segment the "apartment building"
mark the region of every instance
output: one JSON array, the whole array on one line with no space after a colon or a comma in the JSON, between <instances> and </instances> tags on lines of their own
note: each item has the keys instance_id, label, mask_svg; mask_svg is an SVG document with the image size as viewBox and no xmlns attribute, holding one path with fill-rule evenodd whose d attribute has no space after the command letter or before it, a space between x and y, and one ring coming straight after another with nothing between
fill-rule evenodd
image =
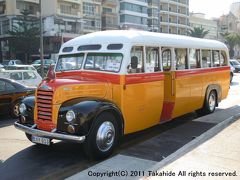
<instances>
[{"instance_id":1,"label":"apartment building","mask_svg":"<svg viewBox=\"0 0 240 180\"><path fill-rule=\"evenodd\" d=\"M118 16L119 8L118 0L102 0L102 30L110 30L119 29L119 20Z\"/></svg>"},{"instance_id":2,"label":"apartment building","mask_svg":"<svg viewBox=\"0 0 240 180\"><path fill-rule=\"evenodd\" d=\"M190 16L190 24L191 28L198 27L205 28L203 29L210 32L204 37L207 39L216 39L214 40L218 39L218 25L216 21L215 20L207 19L205 18L205 14L201 13L191 13Z\"/></svg>"},{"instance_id":3,"label":"apartment building","mask_svg":"<svg viewBox=\"0 0 240 180\"><path fill-rule=\"evenodd\" d=\"M9 40L11 38L8 33L8 31L12 31L13 27L17 25L19 21L19 17L21 16L21 12L24 10L28 10L31 14L29 16L29 20L28 18L29 23L35 23L39 14L38 5L39 7L39 0L0 0L0 60L8 58L12 56L10 53Z\"/></svg>"},{"instance_id":4,"label":"apartment building","mask_svg":"<svg viewBox=\"0 0 240 180\"><path fill-rule=\"evenodd\" d=\"M120 9L119 13L120 21L120 29L133 29L148 30L148 4L147 0L119 0Z\"/></svg>"}]
</instances>

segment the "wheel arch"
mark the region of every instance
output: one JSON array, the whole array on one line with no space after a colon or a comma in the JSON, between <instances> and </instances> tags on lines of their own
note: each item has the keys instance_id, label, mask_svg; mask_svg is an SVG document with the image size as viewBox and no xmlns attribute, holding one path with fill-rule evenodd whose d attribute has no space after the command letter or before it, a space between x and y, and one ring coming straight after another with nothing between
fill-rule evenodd
<instances>
[{"instance_id":1,"label":"wheel arch","mask_svg":"<svg viewBox=\"0 0 240 180\"><path fill-rule=\"evenodd\" d=\"M66 130L66 122L65 115L67 111L72 110L76 113L76 121L73 123L78 124L78 132L79 134L84 133L81 135L89 135L89 134L95 126L97 122L96 123L97 118L101 113L108 112L112 113L116 119L119 129L119 135L123 135L124 131L124 121L122 113L119 107L113 102L105 99L93 98L75 98L77 99L72 99L67 101L62 104L59 110L58 118L57 129L64 130Z\"/></svg>"},{"instance_id":2,"label":"wheel arch","mask_svg":"<svg viewBox=\"0 0 240 180\"><path fill-rule=\"evenodd\" d=\"M222 89L220 85L218 84L212 84L208 85L208 86L206 90L205 97L205 101L207 101L207 99L211 91L215 91L217 96L217 105L218 107L218 103L221 101L222 97Z\"/></svg>"}]
</instances>

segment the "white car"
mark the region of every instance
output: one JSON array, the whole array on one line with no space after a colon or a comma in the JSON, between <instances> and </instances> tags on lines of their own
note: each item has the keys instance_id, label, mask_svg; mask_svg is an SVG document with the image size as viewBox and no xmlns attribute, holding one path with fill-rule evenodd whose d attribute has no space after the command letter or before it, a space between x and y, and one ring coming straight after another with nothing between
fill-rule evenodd
<instances>
[{"instance_id":1,"label":"white car","mask_svg":"<svg viewBox=\"0 0 240 180\"><path fill-rule=\"evenodd\" d=\"M0 77L11 79L12 79L20 83L30 87L34 87L38 86L41 82L42 81L42 77L36 72L38 71L32 70L6 70L4 71L0 71Z\"/></svg>"},{"instance_id":2,"label":"white car","mask_svg":"<svg viewBox=\"0 0 240 180\"><path fill-rule=\"evenodd\" d=\"M13 59L11 60L3 60L2 64L3 66L16 65L22 65L23 64L21 60Z\"/></svg>"},{"instance_id":3,"label":"white car","mask_svg":"<svg viewBox=\"0 0 240 180\"><path fill-rule=\"evenodd\" d=\"M32 70L37 71L36 68L31 65L11 65L4 68L7 70Z\"/></svg>"}]
</instances>

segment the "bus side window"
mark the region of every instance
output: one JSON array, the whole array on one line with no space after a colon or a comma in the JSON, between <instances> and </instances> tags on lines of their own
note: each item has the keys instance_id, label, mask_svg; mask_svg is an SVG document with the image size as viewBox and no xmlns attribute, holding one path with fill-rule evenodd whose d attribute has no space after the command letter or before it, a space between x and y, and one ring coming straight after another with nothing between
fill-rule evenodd
<instances>
[{"instance_id":1,"label":"bus side window","mask_svg":"<svg viewBox=\"0 0 240 180\"><path fill-rule=\"evenodd\" d=\"M188 69L187 56L187 49L183 49L177 48L175 49L176 61L176 70L181 70Z\"/></svg>"},{"instance_id":2,"label":"bus side window","mask_svg":"<svg viewBox=\"0 0 240 180\"><path fill-rule=\"evenodd\" d=\"M200 68L201 67L200 62L200 50L193 49L189 49L189 59L190 69Z\"/></svg>"},{"instance_id":3,"label":"bus side window","mask_svg":"<svg viewBox=\"0 0 240 180\"><path fill-rule=\"evenodd\" d=\"M154 72L161 71L159 59L159 49L155 47L146 47L146 72Z\"/></svg>"},{"instance_id":4,"label":"bus side window","mask_svg":"<svg viewBox=\"0 0 240 180\"><path fill-rule=\"evenodd\" d=\"M202 67L204 68L211 67L211 51L209 50L202 50Z\"/></svg>"},{"instance_id":5,"label":"bus side window","mask_svg":"<svg viewBox=\"0 0 240 180\"><path fill-rule=\"evenodd\" d=\"M170 71L171 69L171 50L169 49L162 48L162 58L163 70L166 71Z\"/></svg>"},{"instance_id":6,"label":"bus side window","mask_svg":"<svg viewBox=\"0 0 240 180\"><path fill-rule=\"evenodd\" d=\"M221 51L220 58L221 67L222 66L227 66L228 65L227 60L227 56L225 51Z\"/></svg>"},{"instance_id":7,"label":"bus side window","mask_svg":"<svg viewBox=\"0 0 240 180\"><path fill-rule=\"evenodd\" d=\"M219 67L220 66L220 62L219 51L214 50L213 52L212 50L213 67Z\"/></svg>"},{"instance_id":8,"label":"bus side window","mask_svg":"<svg viewBox=\"0 0 240 180\"><path fill-rule=\"evenodd\" d=\"M132 46L131 55L131 60L130 65L128 65L127 69L128 73L143 73L144 71L144 54L143 47L141 46L134 46L133 48Z\"/></svg>"}]
</instances>

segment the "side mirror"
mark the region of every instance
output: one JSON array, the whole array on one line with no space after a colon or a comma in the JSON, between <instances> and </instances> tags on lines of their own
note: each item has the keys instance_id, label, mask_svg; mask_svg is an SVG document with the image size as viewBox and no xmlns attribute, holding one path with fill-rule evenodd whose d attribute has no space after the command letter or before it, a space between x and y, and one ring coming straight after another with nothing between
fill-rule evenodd
<instances>
[{"instance_id":1,"label":"side mirror","mask_svg":"<svg viewBox=\"0 0 240 180\"><path fill-rule=\"evenodd\" d=\"M138 63L138 58L136 56L132 56L131 59L131 68L133 69L137 69Z\"/></svg>"}]
</instances>

